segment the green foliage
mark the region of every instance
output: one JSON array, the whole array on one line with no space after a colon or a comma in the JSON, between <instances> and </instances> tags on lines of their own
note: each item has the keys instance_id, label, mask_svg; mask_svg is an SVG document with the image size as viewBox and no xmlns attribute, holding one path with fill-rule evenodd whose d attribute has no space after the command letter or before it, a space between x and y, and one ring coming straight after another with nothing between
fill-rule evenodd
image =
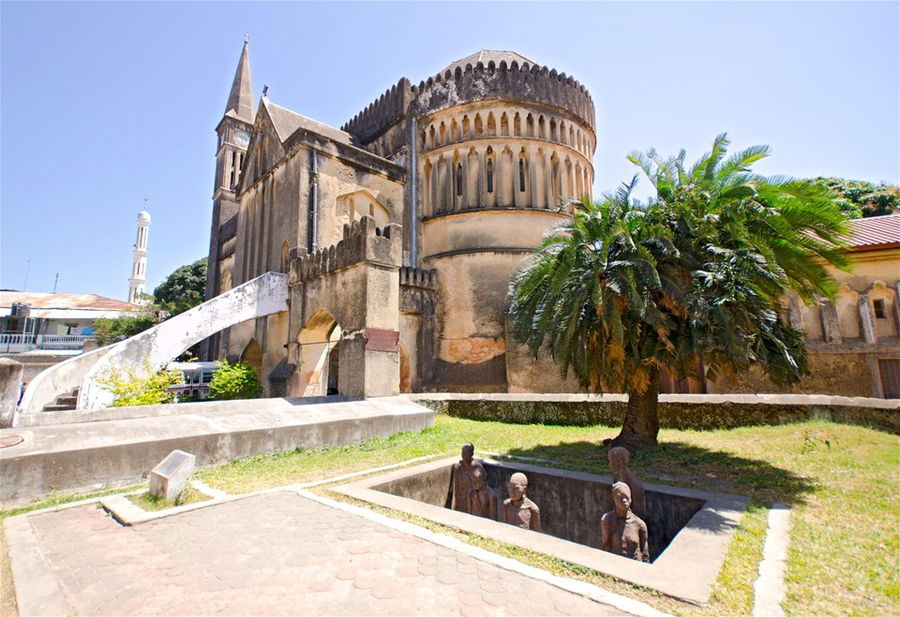
<instances>
[{"instance_id":1,"label":"green foliage","mask_svg":"<svg viewBox=\"0 0 900 617\"><path fill-rule=\"evenodd\" d=\"M214 373L209 386L209 398L217 400L227 400L257 398L261 397L261 389L255 369L251 365L244 363L235 363L221 362L218 369Z\"/></svg>"},{"instance_id":2,"label":"green foliage","mask_svg":"<svg viewBox=\"0 0 900 617\"><path fill-rule=\"evenodd\" d=\"M155 312L144 312L126 315L116 318L99 318L93 321L93 338L101 346L131 337L158 324L160 320Z\"/></svg>"},{"instance_id":3,"label":"green foliage","mask_svg":"<svg viewBox=\"0 0 900 617\"><path fill-rule=\"evenodd\" d=\"M886 184L877 185L869 182L836 178L828 178L821 177L814 179L814 183L833 191L838 195L838 203L843 211L851 218L878 216L892 214L900 212L900 188Z\"/></svg>"},{"instance_id":4,"label":"green foliage","mask_svg":"<svg viewBox=\"0 0 900 617\"><path fill-rule=\"evenodd\" d=\"M204 301L205 297L207 270L207 257L203 258L191 264L180 267L170 274L154 291L153 297L156 304L159 308L174 316L196 306Z\"/></svg>"},{"instance_id":5,"label":"green foliage","mask_svg":"<svg viewBox=\"0 0 900 617\"><path fill-rule=\"evenodd\" d=\"M128 368L123 369L113 368L105 375L97 380L102 385L109 389L114 395L113 407L134 406L170 403L174 401L174 393L168 391L168 387L184 383L180 371L152 371L149 366L145 366L142 370L138 371Z\"/></svg>"},{"instance_id":6,"label":"green foliage","mask_svg":"<svg viewBox=\"0 0 900 617\"><path fill-rule=\"evenodd\" d=\"M832 297L837 289L824 264L845 268L849 262L841 250L846 219L829 190L808 181L757 176L750 171L752 164L768 155L767 146L754 146L726 158L729 142L725 134L716 137L713 148L688 169L684 166L685 152L664 160L653 150L628 156L653 185L656 195L645 205L631 198L638 177L598 203L577 203L571 219L550 230L532 258L511 282L513 336L536 354L544 345L559 363L564 375L571 369L584 389L593 391L614 390L640 394L657 388L656 377L661 366L680 378L692 376L701 360L710 379L761 366L778 386L797 382L808 370L803 336L779 319L780 300L787 291L809 300L817 296Z\"/></svg>"}]
</instances>

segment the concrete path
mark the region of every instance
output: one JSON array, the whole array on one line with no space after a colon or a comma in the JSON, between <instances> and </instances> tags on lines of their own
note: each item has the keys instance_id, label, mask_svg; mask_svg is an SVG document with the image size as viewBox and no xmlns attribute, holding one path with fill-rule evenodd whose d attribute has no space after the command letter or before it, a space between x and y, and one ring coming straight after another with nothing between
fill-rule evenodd
<instances>
[{"instance_id":1,"label":"concrete path","mask_svg":"<svg viewBox=\"0 0 900 617\"><path fill-rule=\"evenodd\" d=\"M147 410L136 408L115 408L99 412L97 420L0 430L0 436L15 434L25 438L21 444L0 449L0 482L6 507L54 491L70 491L98 487L108 483L135 484L175 448L197 455L197 466L211 465L257 454L304 448L316 448L358 442L375 437L385 437L400 431L417 431L434 425L434 411L399 396L352 401L310 403L303 399L279 398L153 406ZM81 420L84 413L76 411L76 417ZM127 417L132 413L140 413L141 417Z\"/></svg>"},{"instance_id":2,"label":"concrete path","mask_svg":"<svg viewBox=\"0 0 900 617\"><path fill-rule=\"evenodd\" d=\"M525 575L502 568L287 490L258 495L128 527L121 527L94 504L7 519L6 525L21 616L32 614L117 615L606 615L624 616L630 614Z\"/></svg>"}]
</instances>

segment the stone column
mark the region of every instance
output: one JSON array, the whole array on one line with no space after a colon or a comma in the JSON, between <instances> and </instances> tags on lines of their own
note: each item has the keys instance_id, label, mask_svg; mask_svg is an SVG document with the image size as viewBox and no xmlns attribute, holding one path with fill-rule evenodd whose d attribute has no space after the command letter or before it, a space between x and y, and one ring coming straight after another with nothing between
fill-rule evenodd
<instances>
[{"instance_id":1,"label":"stone column","mask_svg":"<svg viewBox=\"0 0 900 617\"><path fill-rule=\"evenodd\" d=\"M529 202L527 205L532 208L536 208L540 207L540 200L538 192L538 174L542 161L539 162L536 147L529 145L527 149L528 182L530 187L529 194Z\"/></svg>"},{"instance_id":2,"label":"stone column","mask_svg":"<svg viewBox=\"0 0 900 617\"><path fill-rule=\"evenodd\" d=\"M858 310L860 321L860 328L862 336L867 344L877 344L877 337L874 312L868 294L864 293L859 295L858 300Z\"/></svg>"},{"instance_id":3,"label":"stone column","mask_svg":"<svg viewBox=\"0 0 900 617\"><path fill-rule=\"evenodd\" d=\"M8 358L0 358L0 428L8 428L14 426L21 387L24 366L19 362Z\"/></svg>"},{"instance_id":4,"label":"stone column","mask_svg":"<svg viewBox=\"0 0 900 617\"><path fill-rule=\"evenodd\" d=\"M791 295L788 298L788 324L794 329L800 332L804 332L802 316L802 306L797 296Z\"/></svg>"},{"instance_id":5,"label":"stone column","mask_svg":"<svg viewBox=\"0 0 900 617\"><path fill-rule=\"evenodd\" d=\"M820 311L822 322L824 341L829 344L842 344L842 339L839 321L835 305L829 301L822 300L820 304Z\"/></svg>"},{"instance_id":6,"label":"stone column","mask_svg":"<svg viewBox=\"0 0 900 617\"><path fill-rule=\"evenodd\" d=\"M554 188L552 156L552 152L546 151L544 152L545 176L545 190L546 198L545 207L549 209L553 208L556 204L554 198Z\"/></svg>"},{"instance_id":7,"label":"stone column","mask_svg":"<svg viewBox=\"0 0 900 617\"><path fill-rule=\"evenodd\" d=\"M467 172L466 197L466 207L471 209L478 208L480 204L481 178L481 159L477 149L473 151L470 149L467 153L466 158L468 162Z\"/></svg>"},{"instance_id":8,"label":"stone column","mask_svg":"<svg viewBox=\"0 0 900 617\"><path fill-rule=\"evenodd\" d=\"M894 287L895 295L893 301L893 310L896 328L896 332L900 335L900 282L896 282Z\"/></svg>"}]
</instances>

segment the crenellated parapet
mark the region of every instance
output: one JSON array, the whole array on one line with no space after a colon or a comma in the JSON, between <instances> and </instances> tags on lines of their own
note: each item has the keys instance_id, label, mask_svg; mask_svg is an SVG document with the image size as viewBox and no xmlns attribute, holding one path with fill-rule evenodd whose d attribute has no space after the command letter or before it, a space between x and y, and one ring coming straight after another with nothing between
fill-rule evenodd
<instances>
[{"instance_id":1,"label":"crenellated parapet","mask_svg":"<svg viewBox=\"0 0 900 617\"><path fill-rule=\"evenodd\" d=\"M417 116L426 114L463 103L495 99L531 101L564 109L572 112L593 129L595 122L595 110L593 100L585 87L572 77L548 67L514 60L508 64L503 60L498 65L493 62L470 64L440 73L412 88Z\"/></svg>"},{"instance_id":2,"label":"crenellated parapet","mask_svg":"<svg viewBox=\"0 0 900 617\"><path fill-rule=\"evenodd\" d=\"M413 95L413 89L408 79L404 77L399 82L384 93L348 122L340 128L356 137L365 144L403 117L406 113Z\"/></svg>"},{"instance_id":3,"label":"crenellated parapet","mask_svg":"<svg viewBox=\"0 0 900 617\"><path fill-rule=\"evenodd\" d=\"M398 268L401 264L402 230L401 225L391 224L380 228L375 225L375 220L369 216L363 216L360 220L344 225L342 239L336 244L308 254L304 249L296 247L290 250L290 285L297 285L362 262Z\"/></svg>"},{"instance_id":4,"label":"crenellated parapet","mask_svg":"<svg viewBox=\"0 0 900 617\"><path fill-rule=\"evenodd\" d=\"M433 269L423 269L404 266L400 268L399 274L401 287L414 287L432 290L436 288L437 282L437 271Z\"/></svg>"}]
</instances>

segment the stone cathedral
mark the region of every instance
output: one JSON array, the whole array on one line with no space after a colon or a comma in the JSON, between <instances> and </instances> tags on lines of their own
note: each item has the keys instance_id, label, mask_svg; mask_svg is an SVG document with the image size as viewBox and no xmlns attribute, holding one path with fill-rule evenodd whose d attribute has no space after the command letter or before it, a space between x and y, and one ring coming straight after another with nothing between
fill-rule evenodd
<instances>
[{"instance_id":1,"label":"stone cathedral","mask_svg":"<svg viewBox=\"0 0 900 617\"><path fill-rule=\"evenodd\" d=\"M592 157L596 147L594 106L588 91L573 78L509 51L482 51L452 63L416 86L405 77L338 129L274 104L265 94L254 110L248 47L245 42L218 134L207 297L213 297L269 271L289 273L289 311L232 326L209 341L209 358L242 360L256 366L267 396L308 396L332 393L366 396L429 390L499 392L559 390L564 387L551 360L537 360L513 344L506 326L508 282L548 229L566 216L559 208L569 200L590 194L594 176Z\"/></svg>"}]
</instances>

